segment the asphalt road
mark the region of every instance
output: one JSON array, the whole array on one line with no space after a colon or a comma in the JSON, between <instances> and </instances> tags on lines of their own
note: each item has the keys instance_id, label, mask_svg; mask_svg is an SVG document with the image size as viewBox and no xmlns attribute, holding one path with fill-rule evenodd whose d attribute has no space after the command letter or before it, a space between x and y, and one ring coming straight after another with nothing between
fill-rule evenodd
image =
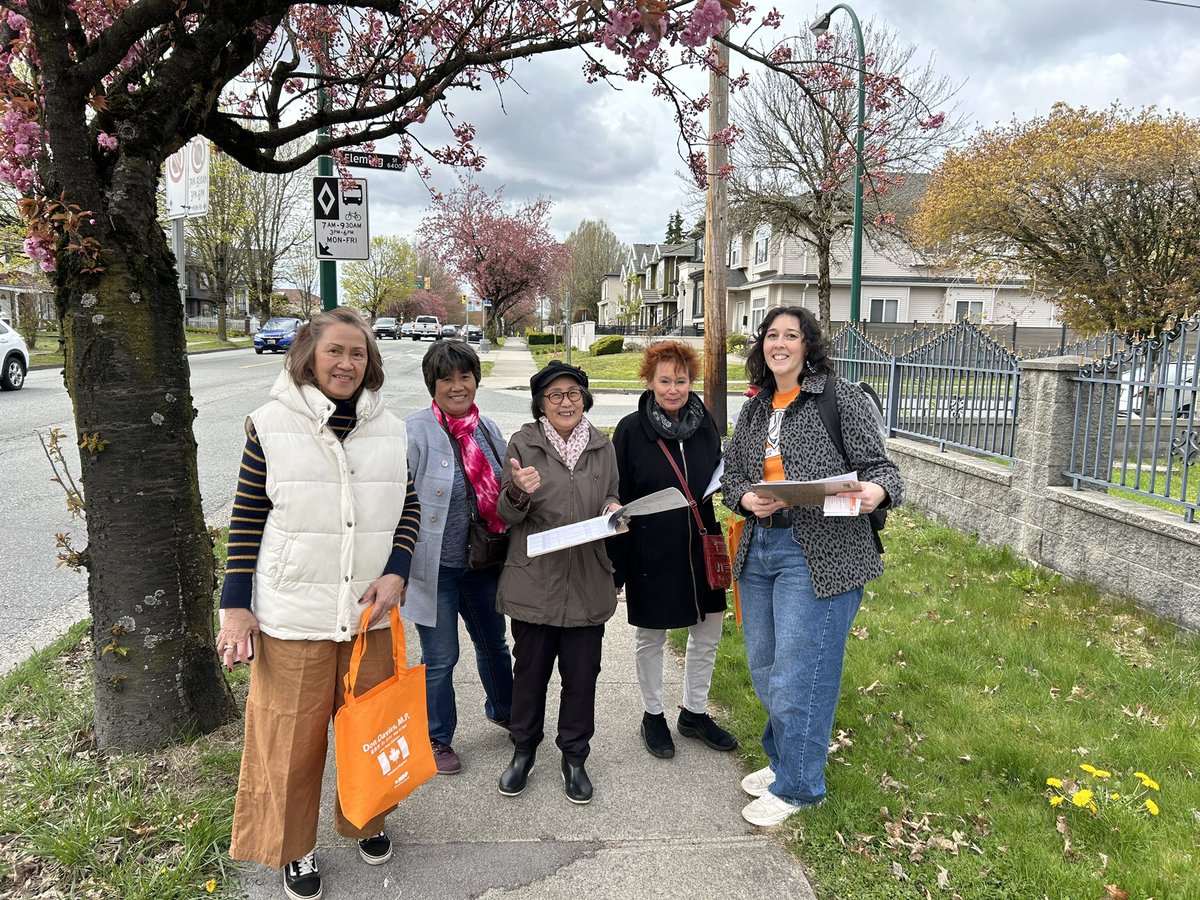
<instances>
[{"instance_id":1,"label":"asphalt road","mask_svg":"<svg viewBox=\"0 0 1200 900\"><path fill-rule=\"evenodd\" d=\"M5 613L0 619L0 673L64 631L70 624L87 616L86 575L56 567L55 534L72 532L75 546L85 546L85 525L67 515L62 489L50 481L52 473L37 436L57 427L63 431L73 473L78 474L71 404L58 369L31 371L22 391L0 393L0 507L5 513L0 520L0 603ZM193 402L199 414L195 422L199 478L207 521L216 525L227 521L244 434L244 417L267 399L269 388L281 369L283 355L258 355L249 349L191 356ZM430 342L384 341L381 345L387 374L384 392L392 411L401 417L431 402L420 373L420 361ZM478 405L508 435L530 419L529 396L526 391L489 389L486 378L478 396ZM598 426L612 426L635 406L636 394L601 394L588 417Z\"/></svg>"}]
</instances>

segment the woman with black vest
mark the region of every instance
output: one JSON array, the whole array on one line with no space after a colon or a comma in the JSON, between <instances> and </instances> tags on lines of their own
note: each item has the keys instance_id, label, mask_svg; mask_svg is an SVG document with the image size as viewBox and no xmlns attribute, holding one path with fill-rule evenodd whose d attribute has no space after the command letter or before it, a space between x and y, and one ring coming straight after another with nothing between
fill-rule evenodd
<instances>
[{"instance_id":1,"label":"woman with black vest","mask_svg":"<svg viewBox=\"0 0 1200 900\"><path fill-rule=\"evenodd\" d=\"M636 670L645 708L639 730L649 753L660 758L672 758L676 751L664 712L663 683L663 653L667 629L688 628L683 690L677 722L679 732L719 751L733 751L738 741L707 714L708 694L726 607L726 590L709 588L700 531L701 522L707 534L721 535L710 496L705 493L722 455L716 423L691 387L699 372L699 356L690 345L677 341L658 341L646 348L638 374L647 384L637 411L620 420L613 437L620 478L619 494L622 505L670 486L691 494L697 510L679 509L630 518L630 532L608 540L616 584L625 586L628 620L635 628Z\"/></svg>"},{"instance_id":2,"label":"woman with black vest","mask_svg":"<svg viewBox=\"0 0 1200 900\"><path fill-rule=\"evenodd\" d=\"M300 328L271 391L271 401L250 414L230 526L217 649L228 669L241 661L253 665L245 718L245 735L230 852L234 858L284 868L284 892L294 900L321 897L323 887L314 851L329 723L342 703L343 684L365 609L371 608L365 654L356 683L360 694L391 676L394 670L388 618L391 609L403 603L414 543L420 527L420 507L406 464L404 427L386 408L379 392L385 373L374 337L357 312L342 308L319 314ZM358 829L343 816L340 798L334 797L334 828L340 834L357 840L359 857L368 865L385 864L393 854L384 828L385 812Z\"/></svg>"}]
</instances>

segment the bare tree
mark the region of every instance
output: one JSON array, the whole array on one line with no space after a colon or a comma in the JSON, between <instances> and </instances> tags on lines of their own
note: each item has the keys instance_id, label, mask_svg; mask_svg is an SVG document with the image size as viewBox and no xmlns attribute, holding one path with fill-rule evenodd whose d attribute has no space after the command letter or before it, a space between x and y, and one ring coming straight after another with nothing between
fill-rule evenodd
<instances>
[{"instance_id":1,"label":"bare tree","mask_svg":"<svg viewBox=\"0 0 1200 900\"><path fill-rule=\"evenodd\" d=\"M824 85L817 95L819 105L797 87L794 77L769 69L735 97L733 118L743 137L732 149L734 168L728 184L733 228L748 231L765 224L775 234L792 236L815 248L817 258L819 311L823 328L830 324L831 250L835 241L852 227L859 67L856 42L847 30L818 38L806 32L792 43L792 58L814 60L810 83ZM864 185L866 234L878 247L892 239L895 225L911 213L909 177L928 172L961 131L961 122L952 110L951 119L930 112L951 102L959 87L936 73L932 61L916 62L917 47L901 43L891 30L872 21L865 25L867 109L864 156L868 173Z\"/></svg>"},{"instance_id":2,"label":"bare tree","mask_svg":"<svg viewBox=\"0 0 1200 900\"><path fill-rule=\"evenodd\" d=\"M310 165L297 171L281 173L251 173L247 179L246 200L256 214L248 219L243 242L246 249L246 273L252 309L261 308L264 318L272 314L269 306L280 261L294 250L312 247L312 221L308 213L311 207L308 195L314 167Z\"/></svg>"},{"instance_id":3,"label":"bare tree","mask_svg":"<svg viewBox=\"0 0 1200 900\"><path fill-rule=\"evenodd\" d=\"M347 302L369 314L373 322L392 303L402 303L412 295L415 287L416 254L408 240L395 236L375 236L370 240L370 259L350 262L343 267L342 278Z\"/></svg>"},{"instance_id":4,"label":"bare tree","mask_svg":"<svg viewBox=\"0 0 1200 900\"><path fill-rule=\"evenodd\" d=\"M303 318L308 319L318 311L320 305L317 291L319 272L319 265L312 251L311 243L301 243L293 247L280 261L277 274L297 288L299 293L298 306ZM266 310L265 316L271 314Z\"/></svg>"},{"instance_id":5,"label":"bare tree","mask_svg":"<svg viewBox=\"0 0 1200 900\"><path fill-rule=\"evenodd\" d=\"M584 220L568 235L565 242L570 251L570 263L564 278L564 290L570 291L574 308L587 310L592 317L596 317L601 290L601 283L604 276L619 268L627 248L603 221Z\"/></svg>"}]
</instances>

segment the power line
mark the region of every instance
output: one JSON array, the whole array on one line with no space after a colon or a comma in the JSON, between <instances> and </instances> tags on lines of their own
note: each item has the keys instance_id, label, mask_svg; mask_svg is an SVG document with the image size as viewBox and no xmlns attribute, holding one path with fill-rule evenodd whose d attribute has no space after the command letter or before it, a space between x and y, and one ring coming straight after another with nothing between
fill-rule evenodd
<instances>
[{"instance_id":1,"label":"power line","mask_svg":"<svg viewBox=\"0 0 1200 900\"><path fill-rule=\"evenodd\" d=\"M1195 9L1200 9L1200 4L1181 2L1181 0L1143 0L1143 2L1155 3Z\"/></svg>"}]
</instances>

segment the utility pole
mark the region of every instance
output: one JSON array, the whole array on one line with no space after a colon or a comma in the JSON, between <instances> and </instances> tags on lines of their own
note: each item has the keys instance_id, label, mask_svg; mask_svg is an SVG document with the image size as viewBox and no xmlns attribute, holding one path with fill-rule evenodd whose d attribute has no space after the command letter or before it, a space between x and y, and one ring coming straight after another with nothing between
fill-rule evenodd
<instances>
[{"instance_id":1,"label":"utility pole","mask_svg":"<svg viewBox=\"0 0 1200 900\"><path fill-rule=\"evenodd\" d=\"M725 178L719 176L728 161L728 151L724 145L712 139L712 135L728 127L729 84L728 79L729 53L727 45L713 38L718 62L718 71L710 72L709 144L708 151L708 183L706 199L706 223L704 241L704 402L714 419L720 435L724 436L728 429L727 398L726 306L727 302L726 261L728 250L727 193ZM727 23L721 37L728 35Z\"/></svg>"},{"instance_id":2,"label":"utility pole","mask_svg":"<svg viewBox=\"0 0 1200 900\"><path fill-rule=\"evenodd\" d=\"M567 365L571 365L572 341L572 337L571 294L569 290L565 293L564 304L564 327L565 361Z\"/></svg>"}]
</instances>

